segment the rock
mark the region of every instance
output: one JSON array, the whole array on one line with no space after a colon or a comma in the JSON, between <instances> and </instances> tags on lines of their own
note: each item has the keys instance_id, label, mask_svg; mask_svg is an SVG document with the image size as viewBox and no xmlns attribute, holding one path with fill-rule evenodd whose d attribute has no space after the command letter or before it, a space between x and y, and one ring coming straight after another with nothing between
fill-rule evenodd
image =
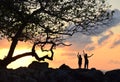
<instances>
[{"instance_id":1,"label":"rock","mask_svg":"<svg viewBox=\"0 0 120 82\"><path fill-rule=\"evenodd\" d=\"M46 77L50 77L48 78L50 82L76 82L74 78L70 76L67 70L55 69L53 69L55 70L50 73L46 75L48 76Z\"/></svg>"},{"instance_id":2,"label":"rock","mask_svg":"<svg viewBox=\"0 0 120 82\"><path fill-rule=\"evenodd\" d=\"M36 70L44 70L48 69L48 63L46 62L41 62L33 61L28 67L28 68Z\"/></svg>"},{"instance_id":3,"label":"rock","mask_svg":"<svg viewBox=\"0 0 120 82\"><path fill-rule=\"evenodd\" d=\"M105 73L105 74L101 72L101 71L94 68L90 69L73 69L68 66L64 64L59 67L60 68L54 69L52 68L48 68L48 63L45 62L41 63L37 62L33 62L33 63L28 66L30 67L21 67L17 69L0 69L0 82L120 82L120 69L116 70L109 71Z\"/></svg>"},{"instance_id":4,"label":"rock","mask_svg":"<svg viewBox=\"0 0 120 82\"><path fill-rule=\"evenodd\" d=\"M65 64L63 64L58 68L63 70L67 70L72 69L70 67Z\"/></svg>"},{"instance_id":5,"label":"rock","mask_svg":"<svg viewBox=\"0 0 120 82\"><path fill-rule=\"evenodd\" d=\"M84 72L86 77L90 78L92 81L90 81L90 82L104 82L104 74L100 71L95 69L92 69L85 72ZM88 82L89 82L89 81Z\"/></svg>"},{"instance_id":6,"label":"rock","mask_svg":"<svg viewBox=\"0 0 120 82\"><path fill-rule=\"evenodd\" d=\"M37 80L33 78L29 77L25 78L25 81L23 82L37 82ZM16 82L17 82L17 81L16 80ZM21 80L21 82L22 82L22 81Z\"/></svg>"},{"instance_id":7,"label":"rock","mask_svg":"<svg viewBox=\"0 0 120 82\"><path fill-rule=\"evenodd\" d=\"M105 73L105 82L120 82L120 69L115 70L109 71Z\"/></svg>"},{"instance_id":8,"label":"rock","mask_svg":"<svg viewBox=\"0 0 120 82\"><path fill-rule=\"evenodd\" d=\"M104 80L104 76L102 72L98 70L82 69L71 69L71 72L70 70L69 75L75 79L75 80L83 82L103 82ZM73 82L74 82L74 81L73 80Z\"/></svg>"}]
</instances>

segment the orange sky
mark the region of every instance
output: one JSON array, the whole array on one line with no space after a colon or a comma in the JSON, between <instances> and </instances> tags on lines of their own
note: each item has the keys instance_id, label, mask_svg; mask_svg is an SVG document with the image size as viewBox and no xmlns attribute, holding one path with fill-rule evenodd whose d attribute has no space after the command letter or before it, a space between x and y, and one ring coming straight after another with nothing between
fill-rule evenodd
<instances>
[{"instance_id":1,"label":"orange sky","mask_svg":"<svg viewBox=\"0 0 120 82\"><path fill-rule=\"evenodd\" d=\"M120 26L115 26L117 27L114 27L101 34L101 36L95 36L91 37L92 42L89 42L89 44L85 44L80 41L80 40L79 38L77 42L76 40L72 43L73 45L69 47L60 48L56 49L60 51L57 51L55 57L54 56L54 61L50 62L50 65L53 67L57 67L64 63L68 65L73 68L77 68L78 67L77 62L77 52L81 53L82 55L82 51L84 48L89 55L93 53L94 55L93 57L89 58L90 64L90 68L94 67L98 69L105 70L107 70L116 69L120 67ZM100 42L99 41L99 40L104 37L108 37L106 38ZM83 43L82 44L78 44L78 42L79 40L79 42ZM84 64L84 58L83 60L83 64ZM117 29L117 33L116 31L115 29ZM83 65L81 66L83 67Z\"/></svg>"},{"instance_id":2,"label":"orange sky","mask_svg":"<svg viewBox=\"0 0 120 82\"><path fill-rule=\"evenodd\" d=\"M115 69L120 67L120 35L120 26L117 26L110 29L105 32L102 33L101 36L93 36L91 37L91 41L84 43L78 37L78 40L72 42L72 46L62 47L56 49L55 52L54 60L52 61L47 60L49 63L50 67L52 67L56 68L63 64L64 63L71 67L72 68L78 68L77 61L77 55L78 51L81 55L82 53L83 48L88 54L92 54L93 52L94 56L90 58L89 59L90 63L89 67L91 68L94 67L98 69L104 70L108 70ZM17 60L9 65L8 67L16 68L20 66L26 66L34 60L34 58L30 57L25 57L18 60ZM8 50L10 43L6 41L8 40L1 40L0 43L1 44L0 51L0 58L2 59L4 56L5 53L6 55ZM19 43L16 50L14 54L22 53L31 50L31 48L30 44L26 43L28 44L23 43ZM109 36L109 37L100 42L99 40L104 37L107 37L105 36ZM86 41L86 36L88 40L88 36L84 35L83 36ZM78 44L78 42L82 43L83 44ZM83 60L83 64L84 64L84 58ZM94 49L90 49L93 48L94 46ZM117 31L115 30L116 28L117 30ZM83 65L81 66L83 67ZM90 44L87 44L88 43Z\"/></svg>"},{"instance_id":3,"label":"orange sky","mask_svg":"<svg viewBox=\"0 0 120 82\"><path fill-rule=\"evenodd\" d=\"M49 66L52 67L56 68L60 66L60 65L64 63L71 67L72 68L78 68L77 61L77 56L76 56L78 52L82 54L82 50L84 49L88 54L95 54L90 58L89 59L90 63L89 68L95 67L95 68L103 70L107 70L116 69L120 67L120 25L117 25L113 27L108 29L102 33L98 35L94 36L89 36L81 34L77 35L78 36L73 36L73 39L69 41L72 43L72 46L66 47L60 47L55 50L55 54L54 59L53 61L46 60L49 62ZM12 68L16 68L20 66L26 66L34 60L35 60L34 58L30 57L26 57L19 59L12 63L7 67ZM0 40L0 59L4 58L4 57L8 52L8 51L10 44L11 43L6 40ZM21 53L32 50L31 49L31 45L27 43L21 43L21 42L17 45L17 49L15 51L14 55L20 53ZM115 6L116 2L120 0L112 1L110 0L113 5L113 8L117 8L120 6ZM83 63L84 65L84 61L83 59ZM83 65L82 66L83 68Z\"/></svg>"}]
</instances>

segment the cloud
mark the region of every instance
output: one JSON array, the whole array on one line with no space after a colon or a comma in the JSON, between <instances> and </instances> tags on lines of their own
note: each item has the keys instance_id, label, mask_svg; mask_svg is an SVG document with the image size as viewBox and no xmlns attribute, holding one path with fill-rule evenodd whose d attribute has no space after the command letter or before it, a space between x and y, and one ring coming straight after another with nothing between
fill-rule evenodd
<instances>
[{"instance_id":1,"label":"cloud","mask_svg":"<svg viewBox=\"0 0 120 82\"><path fill-rule=\"evenodd\" d=\"M112 21L110 25L112 26L119 25L120 23L120 10L116 9L114 10L115 12L113 15Z\"/></svg>"},{"instance_id":2,"label":"cloud","mask_svg":"<svg viewBox=\"0 0 120 82\"><path fill-rule=\"evenodd\" d=\"M100 45L106 40L109 38L111 37L109 36L113 35L113 32L112 31L108 31L108 34L102 35L102 36L98 41L99 46Z\"/></svg>"},{"instance_id":3,"label":"cloud","mask_svg":"<svg viewBox=\"0 0 120 82\"><path fill-rule=\"evenodd\" d=\"M114 46L119 45L120 44L120 40L116 41L115 40Z\"/></svg>"},{"instance_id":4,"label":"cloud","mask_svg":"<svg viewBox=\"0 0 120 82\"><path fill-rule=\"evenodd\" d=\"M114 42L111 47L112 48L113 48L118 45L120 45L120 39L115 41Z\"/></svg>"},{"instance_id":5,"label":"cloud","mask_svg":"<svg viewBox=\"0 0 120 82\"><path fill-rule=\"evenodd\" d=\"M72 44L71 48L74 49L84 49L86 45L91 44L92 43L91 36L88 36L81 33L76 33L76 34L72 36L72 37L67 40L68 41Z\"/></svg>"},{"instance_id":6,"label":"cloud","mask_svg":"<svg viewBox=\"0 0 120 82\"><path fill-rule=\"evenodd\" d=\"M86 49L86 50L91 51L95 49L95 46L88 46Z\"/></svg>"},{"instance_id":7,"label":"cloud","mask_svg":"<svg viewBox=\"0 0 120 82\"><path fill-rule=\"evenodd\" d=\"M92 27L88 27L88 30L84 32L84 31L81 33L92 36L93 35L98 35L104 32L110 28L115 26L120 25L120 10L116 9L114 10L116 12L113 13L113 17L108 21L104 21L105 23L106 24L102 23L98 23L94 26ZM111 10L110 9L110 11L111 11Z\"/></svg>"},{"instance_id":8,"label":"cloud","mask_svg":"<svg viewBox=\"0 0 120 82\"><path fill-rule=\"evenodd\" d=\"M109 63L112 64L118 64L119 66L120 62L120 61L116 60L110 60Z\"/></svg>"},{"instance_id":9,"label":"cloud","mask_svg":"<svg viewBox=\"0 0 120 82\"><path fill-rule=\"evenodd\" d=\"M113 32L111 31L107 32L107 34L101 35L101 34L102 33L107 31L105 30L108 30L110 28L120 24L120 11L116 9L115 11L114 9L115 13L113 15L111 22L110 20L109 23L106 25L107 24L100 26L99 25L95 27L91 27L90 30L89 30L85 32L84 31L82 32L81 30L81 33L77 33L73 35L73 36L66 40L69 41L67 42L74 44L71 46L74 50L76 47L76 49L80 48L78 49L83 49L88 45L92 43L93 43L92 38L94 36L98 36L102 35L100 36L102 37L98 40L98 44L100 45L105 41L110 38L113 34ZM85 49L90 50L92 50L96 47L92 46L89 46Z\"/></svg>"}]
</instances>

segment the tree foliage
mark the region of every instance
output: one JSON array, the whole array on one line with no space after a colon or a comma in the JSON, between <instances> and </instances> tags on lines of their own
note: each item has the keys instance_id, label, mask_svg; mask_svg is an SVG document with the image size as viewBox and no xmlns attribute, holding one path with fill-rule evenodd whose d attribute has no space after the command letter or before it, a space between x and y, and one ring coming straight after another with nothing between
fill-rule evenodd
<instances>
[{"instance_id":1,"label":"tree foliage","mask_svg":"<svg viewBox=\"0 0 120 82\"><path fill-rule=\"evenodd\" d=\"M67 45L63 43L65 42L64 41L67 36L71 36L75 33L78 32L87 31L87 28L90 27L94 27L97 23L105 21L110 19L109 13L106 11L108 10L110 6L106 4L105 0L0 0L0 28L1 38L6 38L11 41L12 41L10 49L8 55L2 61L2 62L5 61L4 63L7 65L13 61L21 57L28 56L26 55L31 55L35 57L36 59L40 61L45 59L46 58L52 60L54 54L53 49L57 47L55 46L62 45ZM13 57L13 53L18 42L19 41L28 41L33 43L33 48L32 46L31 52L27 52L22 54L18 54L18 56ZM40 46L40 47L43 52L46 51L50 51L51 53L51 57L50 57L47 55L40 58L36 52L35 48L37 45ZM46 49L46 46L49 45L50 47ZM70 26L73 25L75 26Z\"/></svg>"}]
</instances>

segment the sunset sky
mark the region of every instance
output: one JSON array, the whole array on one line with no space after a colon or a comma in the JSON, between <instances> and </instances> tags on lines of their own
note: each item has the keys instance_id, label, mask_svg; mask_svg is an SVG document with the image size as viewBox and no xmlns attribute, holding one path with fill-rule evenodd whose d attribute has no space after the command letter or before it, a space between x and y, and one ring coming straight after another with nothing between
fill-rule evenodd
<instances>
[{"instance_id":1,"label":"sunset sky","mask_svg":"<svg viewBox=\"0 0 120 82\"><path fill-rule=\"evenodd\" d=\"M120 0L108 0L108 2L112 5L112 9L115 9L116 11L116 12L113 17L113 24L107 25L109 26L105 28L107 29L101 28L97 30L102 32L98 33L100 34L90 35L84 35L80 33L78 34L76 34L70 39L67 40L71 43L72 43L72 46L62 47L58 47L55 51L54 59L53 61L45 60L49 62L49 66L54 68L58 68L60 65L65 64L71 67L72 68L78 68L77 59L77 55L78 51L81 55L83 50L89 54L87 55L94 54L91 58L89 58L90 63L89 68L91 68L93 67L97 69L104 70L110 70L120 68L120 10L120 4L119 6ZM30 56L31 57L20 58L22 59L17 60L9 65L8 67L11 68L17 68L21 66L26 66L31 63L35 59ZM0 40L0 59L4 58L7 54L11 43L4 39L5 40ZM19 42L18 46L17 44L17 48L15 51L14 55L28 51L32 50L31 49L31 44L29 43L23 43ZM83 58L83 62L82 69L84 64L84 60Z\"/></svg>"}]
</instances>

